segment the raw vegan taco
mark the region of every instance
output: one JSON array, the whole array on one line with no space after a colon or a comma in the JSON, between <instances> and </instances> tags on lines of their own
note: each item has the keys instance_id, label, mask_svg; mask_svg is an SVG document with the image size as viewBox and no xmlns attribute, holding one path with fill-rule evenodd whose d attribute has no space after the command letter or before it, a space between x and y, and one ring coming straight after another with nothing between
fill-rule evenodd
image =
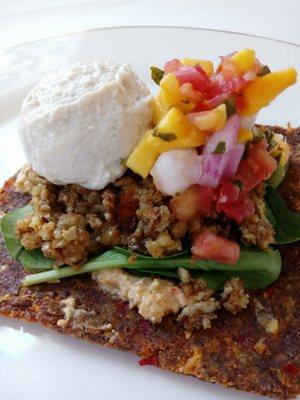
<instances>
[{"instance_id":1,"label":"raw vegan taco","mask_svg":"<svg viewBox=\"0 0 300 400\"><path fill-rule=\"evenodd\" d=\"M141 357L140 365L155 365L168 370L195 376L203 380L279 398L294 398L299 392L299 246L296 242L300 239L300 138L298 129L255 125L257 114L284 90L295 83L297 74L294 68L273 72L256 58L254 50L245 49L223 57L215 70L211 61L184 58L168 61L163 68L151 67L151 75L160 88L154 99L129 65L90 63L61 68L35 86L23 102L19 124L20 138L29 163L6 182L0 193L1 227L0 314L41 323L58 331L135 353Z\"/></svg>"}]
</instances>

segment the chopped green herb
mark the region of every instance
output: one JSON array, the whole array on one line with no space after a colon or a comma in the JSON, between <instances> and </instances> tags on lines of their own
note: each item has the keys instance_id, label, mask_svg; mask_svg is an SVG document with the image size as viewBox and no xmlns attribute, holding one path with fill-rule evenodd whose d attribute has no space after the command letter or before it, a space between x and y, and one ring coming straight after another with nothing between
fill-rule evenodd
<instances>
[{"instance_id":1,"label":"chopped green herb","mask_svg":"<svg viewBox=\"0 0 300 400\"><path fill-rule=\"evenodd\" d=\"M150 67L151 73L151 77L156 84L159 85L164 75L164 71L159 68L155 66L151 66L153 67Z\"/></svg>"},{"instance_id":2,"label":"chopped green herb","mask_svg":"<svg viewBox=\"0 0 300 400\"><path fill-rule=\"evenodd\" d=\"M233 184L237 185L240 189L243 189L243 182L240 180L233 180L233 182L232 180Z\"/></svg>"},{"instance_id":3,"label":"chopped green herb","mask_svg":"<svg viewBox=\"0 0 300 400\"><path fill-rule=\"evenodd\" d=\"M277 146L278 143L274 140L272 138L268 144L268 151L272 150L273 148Z\"/></svg>"},{"instance_id":4,"label":"chopped green herb","mask_svg":"<svg viewBox=\"0 0 300 400\"><path fill-rule=\"evenodd\" d=\"M221 154L225 153L226 149L226 143L222 141L218 143L214 151L213 150L213 154Z\"/></svg>"},{"instance_id":5,"label":"chopped green herb","mask_svg":"<svg viewBox=\"0 0 300 400\"><path fill-rule=\"evenodd\" d=\"M262 67L259 73L257 73L258 78L259 77L262 77L270 73L271 72L270 68L266 65L262 66Z\"/></svg>"},{"instance_id":6,"label":"chopped green herb","mask_svg":"<svg viewBox=\"0 0 300 400\"><path fill-rule=\"evenodd\" d=\"M295 242L300 240L300 215L292 212L288 210L286 206L284 201L279 193L271 187L267 187L266 192L265 199L268 209L268 217L270 221L274 226L276 234L275 238L277 244L285 244Z\"/></svg>"},{"instance_id":7,"label":"chopped green herb","mask_svg":"<svg viewBox=\"0 0 300 400\"><path fill-rule=\"evenodd\" d=\"M177 139L177 136L173 133L163 133L158 131L157 127L156 127L153 129L152 136L155 137L159 138L167 142L169 142Z\"/></svg>"},{"instance_id":8,"label":"chopped green herb","mask_svg":"<svg viewBox=\"0 0 300 400\"><path fill-rule=\"evenodd\" d=\"M257 142L262 141L260 140L266 139L266 135L265 135L264 131L257 127L255 127L252 129L253 137L252 142L256 143Z\"/></svg>"},{"instance_id":9,"label":"chopped green herb","mask_svg":"<svg viewBox=\"0 0 300 400\"><path fill-rule=\"evenodd\" d=\"M226 110L227 117L229 117L235 114L236 114L236 108L235 101L233 97L229 97L225 102Z\"/></svg>"}]
</instances>

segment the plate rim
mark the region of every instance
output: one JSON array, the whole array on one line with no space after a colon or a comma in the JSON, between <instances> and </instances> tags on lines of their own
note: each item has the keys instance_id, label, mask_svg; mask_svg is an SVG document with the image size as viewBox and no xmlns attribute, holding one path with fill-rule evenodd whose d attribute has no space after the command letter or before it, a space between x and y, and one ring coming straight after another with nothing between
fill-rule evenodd
<instances>
[{"instance_id":1,"label":"plate rim","mask_svg":"<svg viewBox=\"0 0 300 400\"><path fill-rule=\"evenodd\" d=\"M66 34L50 36L43 38L27 41L21 43L13 46L6 47L0 48L0 53L4 53L11 50L17 49L21 47L50 40L52 40L82 34L105 30L132 29L144 28L149 29L153 29L157 28L162 29L178 29L197 30L209 32L224 33L232 35L243 36L261 39L277 43L288 45L296 48L300 48L300 42L299 44L283 40L261 35L240 32L228 30L190 26L162 25L140 25L117 25L109 26L78 30L67 33Z\"/></svg>"}]
</instances>

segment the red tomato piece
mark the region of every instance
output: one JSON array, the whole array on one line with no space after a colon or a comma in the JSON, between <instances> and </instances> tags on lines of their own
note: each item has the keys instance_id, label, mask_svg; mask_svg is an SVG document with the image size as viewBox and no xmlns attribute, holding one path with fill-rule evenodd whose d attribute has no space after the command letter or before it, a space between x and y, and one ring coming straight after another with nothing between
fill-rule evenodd
<instances>
[{"instance_id":1,"label":"red tomato piece","mask_svg":"<svg viewBox=\"0 0 300 400\"><path fill-rule=\"evenodd\" d=\"M244 192L240 192L240 193L237 200L231 203L220 203L220 201L218 201L217 206L218 212L223 211L224 213L227 217L232 219L238 223L239 223L245 218L251 216L255 213L255 206L253 202L249 199L248 195Z\"/></svg>"},{"instance_id":2,"label":"red tomato piece","mask_svg":"<svg viewBox=\"0 0 300 400\"><path fill-rule=\"evenodd\" d=\"M188 66L181 66L180 68L175 71L175 74L178 79L179 83L182 85L186 83L191 83L195 89L199 91L204 94L210 93L212 86L210 80L202 68L198 66L194 67Z\"/></svg>"},{"instance_id":3,"label":"red tomato piece","mask_svg":"<svg viewBox=\"0 0 300 400\"><path fill-rule=\"evenodd\" d=\"M242 185L242 190L247 193L255 187L260 183L260 181L259 177L255 175L249 167L246 159L244 159L240 162L235 180L241 181Z\"/></svg>"},{"instance_id":4,"label":"red tomato piece","mask_svg":"<svg viewBox=\"0 0 300 400\"><path fill-rule=\"evenodd\" d=\"M182 64L179 59L174 59L167 62L164 67L164 73L167 74L171 72L174 72L182 66Z\"/></svg>"},{"instance_id":5,"label":"red tomato piece","mask_svg":"<svg viewBox=\"0 0 300 400\"><path fill-rule=\"evenodd\" d=\"M241 161L235 179L242 181L243 186L242 190L245 192L248 192L258 185L261 182L269 179L272 174L277 168L277 161L271 156L267 150L267 144L266 140L261 140L260 142L254 143L248 151L247 158Z\"/></svg>"},{"instance_id":6,"label":"red tomato piece","mask_svg":"<svg viewBox=\"0 0 300 400\"><path fill-rule=\"evenodd\" d=\"M236 97L236 107L238 111L244 108L245 106L245 102L244 98L242 94L238 94Z\"/></svg>"},{"instance_id":7,"label":"red tomato piece","mask_svg":"<svg viewBox=\"0 0 300 400\"><path fill-rule=\"evenodd\" d=\"M150 365L154 366L158 366L158 355L156 354L154 354L148 357L144 358L143 357L140 361L139 359L139 365L142 366Z\"/></svg>"},{"instance_id":8,"label":"red tomato piece","mask_svg":"<svg viewBox=\"0 0 300 400\"><path fill-rule=\"evenodd\" d=\"M237 201L239 197L240 192L240 188L235 184L230 182L227 182L223 183L220 189L219 199L218 200L218 204L224 204L222 203L231 204Z\"/></svg>"},{"instance_id":9,"label":"red tomato piece","mask_svg":"<svg viewBox=\"0 0 300 400\"><path fill-rule=\"evenodd\" d=\"M132 191L128 191L123 193L122 193L120 197L120 200L117 206L117 218L119 223L123 226L130 226L134 220L136 216L136 211L138 207L139 202L138 201L135 197L135 193L130 192Z\"/></svg>"},{"instance_id":10,"label":"red tomato piece","mask_svg":"<svg viewBox=\"0 0 300 400\"><path fill-rule=\"evenodd\" d=\"M192 254L198 259L206 259L213 260L217 262L233 265L238 261L240 253L240 248L238 244L223 237L218 235L214 234L208 230L206 230L194 238L192 249Z\"/></svg>"},{"instance_id":11,"label":"red tomato piece","mask_svg":"<svg viewBox=\"0 0 300 400\"><path fill-rule=\"evenodd\" d=\"M213 199L214 197L214 192L213 188L208 187L204 186L199 186L199 211L200 215L204 216L208 216L211 215Z\"/></svg>"}]
</instances>

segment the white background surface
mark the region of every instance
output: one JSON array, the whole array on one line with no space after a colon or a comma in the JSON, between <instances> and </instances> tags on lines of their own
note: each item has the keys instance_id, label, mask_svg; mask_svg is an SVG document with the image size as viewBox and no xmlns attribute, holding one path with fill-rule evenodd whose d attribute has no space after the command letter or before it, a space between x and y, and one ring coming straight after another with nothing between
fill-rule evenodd
<instances>
[{"instance_id":1,"label":"white background surface","mask_svg":"<svg viewBox=\"0 0 300 400\"><path fill-rule=\"evenodd\" d=\"M158 25L187 26L216 29L255 34L283 40L300 44L300 0L294 0L164 0L101 0L97 1L77 0L0 0L0 47L9 47L23 42L92 28L125 25Z\"/></svg>"},{"instance_id":2,"label":"white background surface","mask_svg":"<svg viewBox=\"0 0 300 400\"><path fill-rule=\"evenodd\" d=\"M253 400L259 397L233 391L226 391L219 387L204 383L200 383L195 379L167 373L150 367L138 368L135 356L100 347L60 335L41 328L6 319L0 319L0 400L75 400L105 399L110 400L153 400L179 399L242 400ZM283 1L279 0L198 0L143 0L139 1L121 0L88 1L60 0L47 1L43 0L0 0L0 48L12 46L28 41L92 28L122 25L164 25L201 27L255 34L300 44L300 1L296 0ZM105 366L106 373L99 373L99 363Z\"/></svg>"}]
</instances>

